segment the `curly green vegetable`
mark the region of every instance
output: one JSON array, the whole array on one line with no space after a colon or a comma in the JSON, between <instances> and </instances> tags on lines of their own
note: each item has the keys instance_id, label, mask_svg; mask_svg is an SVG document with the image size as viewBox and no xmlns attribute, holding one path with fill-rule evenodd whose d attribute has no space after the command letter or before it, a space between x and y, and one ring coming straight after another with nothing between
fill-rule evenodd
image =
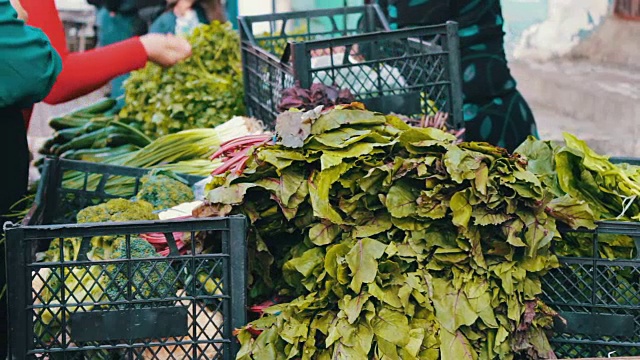
<instances>
[{"instance_id":1,"label":"curly green vegetable","mask_svg":"<svg viewBox=\"0 0 640 360\"><path fill-rule=\"evenodd\" d=\"M125 84L125 96L126 104L119 115L131 121L142 123L144 132L152 138L193 128L211 128L224 122L236 115L245 114L240 46L240 39L229 23L222 23L215 21L209 25L203 25L195 29L189 40L193 49L193 56L181 63L167 70L153 64L147 65L144 69L134 72Z\"/></svg>"},{"instance_id":2,"label":"curly green vegetable","mask_svg":"<svg viewBox=\"0 0 640 360\"><path fill-rule=\"evenodd\" d=\"M102 204L88 207L80 211L77 215L77 223L112 222L135 221L146 220L157 220L158 216L153 213L153 205L145 201L132 201L124 199L114 199Z\"/></svg>"},{"instance_id":3,"label":"curly green vegetable","mask_svg":"<svg viewBox=\"0 0 640 360\"><path fill-rule=\"evenodd\" d=\"M138 262L134 264L121 266L117 265L107 265L106 270L107 274L100 279L109 283L105 283L105 294L110 301L132 300L127 298L128 289L132 292L133 299L138 300L160 299L175 296L177 289L177 274L168 261L152 261L147 262ZM153 246L148 241L138 238L131 238L129 247L131 259L149 259L161 257ZM115 242L114 250L111 256L111 260L118 260L127 259L127 243L125 239L119 237ZM128 266L131 271L131 278L128 277ZM143 305L135 305L136 309ZM170 307L170 304L163 304Z\"/></svg>"},{"instance_id":4,"label":"curly green vegetable","mask_svg":"<svg viewBox=\"0 0 640 360\"><path fill-rule=\"evenodd\" d=\"M155 210L162 210L171 208L180 204L193 201L195 198L193 191L185 182L185 181L170 171L154 170L152 172L141 179L141 187L136 197L138 200L142 200L152 204Z\"/></svg>"},{"instance_id":5,"label":"curly green vegetable","mask_svg":"<svg viewBox=\"0 0 640 360\"><path fill-rule=\"evenodd\" d=\"M153 213L154 210L153 205L145 201L134 201L123 199L114 199L102 204L88 207L77 213L77 223L123 222L128 221L159 220L158 215ZM56 262L64 258L65 261L72 261L77 260L81 245L82 238L66 238L62 239L54 239L51 243L48 250L44 253L43 260L49 262ZM89 259L96 260L109 259L113 248L114 236L98 236L91 239L91 250L87 255ZM60 248L62 246L62 253Z\"/></svg>"}]
</instances>

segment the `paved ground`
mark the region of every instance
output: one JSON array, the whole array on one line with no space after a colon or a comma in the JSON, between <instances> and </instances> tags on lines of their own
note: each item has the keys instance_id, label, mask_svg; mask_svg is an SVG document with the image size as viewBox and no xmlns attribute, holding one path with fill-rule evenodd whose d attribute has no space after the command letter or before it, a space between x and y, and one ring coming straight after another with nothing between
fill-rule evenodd
<instances>
[{"instance_id":1,"label":"paved ground","mask_svg":"<svg viewBox=\"0 0 640 360\"><path fill-rule=\"evenodd\" d=\"M603 66L589 62L569 61L564 60L546 63L532 63L514 62L510 64L514 75L518 81L520 90L532 107L540 128L541 136L554 140L562 139L562 131L568 131L585 140L596 150L605 154L623 156L640 156L640 142L638 138L640 132L640 70L629 68L616 68L611 65Z\"/></svg>"}]
</instances>

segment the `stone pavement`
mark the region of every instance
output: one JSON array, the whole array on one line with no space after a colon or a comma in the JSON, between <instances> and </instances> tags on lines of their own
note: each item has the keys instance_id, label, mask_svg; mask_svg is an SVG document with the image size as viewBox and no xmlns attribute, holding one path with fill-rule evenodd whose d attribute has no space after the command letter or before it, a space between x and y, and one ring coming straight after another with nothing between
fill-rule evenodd
<instances>
[{"instance_id":1,"label":"stone pavement","mask_svg":"<svg viewBox=\"0 0 640 360\"><path fill-rule=\"evenodd\" d=\"M512 62L510 66L515 77L518 81L518 87L531 106L539 126L541 137L552 140L562 140L562 131L568 131L585 140L597 151L606 155L640 157L640 142L638 138L640 132L640 70L629 67L615 67L611 65L598 65L592 62L586 62L566 60L557 60L544 63L526 62Z\"/></svg>"}]
</instances>

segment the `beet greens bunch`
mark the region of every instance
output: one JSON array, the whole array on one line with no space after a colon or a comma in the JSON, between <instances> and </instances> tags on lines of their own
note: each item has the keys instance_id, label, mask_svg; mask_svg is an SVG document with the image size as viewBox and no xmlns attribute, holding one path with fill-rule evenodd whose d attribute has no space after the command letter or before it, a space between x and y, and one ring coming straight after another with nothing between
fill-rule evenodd
<instances>
[{"instance_id":1,"label":"beet greens bunch","mask_svg":"<svg viewBox=\"0 0 640 360\"><path fill-rule=\"evenodd\" d=\"M243 346L237 359L430 359L434 360L489 359L554 359L545 331L551 327L555 313L540 301L541 276L560 265L549 247L560 238L555 219L566 219L579 211L584 204L553 200L537 176L527 170L527 159L485 143L457 143L454 135L432 128L411 127L397 117L368 111L359 103L323 111L282 113L277 127L279 141L254 148L241 175L233 172L213 179L207 205L198 211L208 216L246 214L252 225L249 239L251 280L250 295L254 304L277 296L287 301L264 309L264 315L236 333Z\"/></svg>"},{"instance_id":2,"label":"beet greens bunch","mask_svg":"<svg viewBox=\"0 0 640 360\"><path fill-rule=\"evenodd\" d=\"M354 95L347 89L339 89L333 86L328 86L321 83L314 83L310 89L305 89L297 85L293 87L285 89L282 93L282 99L278 107L278 112L284 112L291 109L306 110L311 110L319 106L330 107L343 104L349 104L355 101Z\"/></svg>"}]
</instances>

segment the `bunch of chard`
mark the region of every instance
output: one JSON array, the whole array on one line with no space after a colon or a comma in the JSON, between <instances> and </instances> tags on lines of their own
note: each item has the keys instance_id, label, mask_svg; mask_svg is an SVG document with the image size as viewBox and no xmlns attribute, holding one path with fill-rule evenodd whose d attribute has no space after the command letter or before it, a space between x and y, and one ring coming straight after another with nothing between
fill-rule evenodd
<instances>
[{"instance_id":1,"label":"bunch of chard","mask_svg":"<svg viewBox=\"0 0 640 360\"><path fill-rule=\"evenodd\" d=\"M285 89L282 93L282 99L278 107L278 111L283 112L292 109L296 109L308 111L322 105L326 108L330 108L337 105L345 104L349 104L355 101L354 95L347 89L339 89L334 86L328 86L321 83L314 83L310 89L304 89L298 84L293 87Z\"/></svg>"},{"instance_id":2,"label":"bunch of chard","mask_svg":"<svg viewBox=\"0 0 640 360\"><path fill-rule=\"evenodd\" d=\"M273 142L273 136L269 134L263 134L259 135L253 135L245 136L228 141L222 144L219 150L214 153L211 157L210 160L221 159L224 163L212 172L212 176L220 175L230 171L237 174L241 174L245 168L250 154L254 148Z\"/></svg>"},{"instance_id":3,"label":"bunch of chard","mask_svg":"<svg viewBox=\"0 0 640 360\"><path fill-rule=\"evenodd\" d=\"M276 129L277 143L254 148L243 173L213 178L200 213L210 216L246 215L252 223L248 238L249 299L260 317L235 334L242 346L238 360L283 359L414 359L437 360L479 359L555 359L546 334L557 316L536 299L542 294L541 277L560 265L552 252L552 244L561 242L555 219L574 218L583 205L576 203L554 203L536 176L526 170L527 160L488 143L455 143L457 137L434 128L410 127L397 116L367 111L363 104L356 103L326 111L303 113L297 118L287 113L280 115ZM445 115L424 120L436 126L446 123ZM274 294L292 299L272 306Z\"/></svg>"}]
</instances>

